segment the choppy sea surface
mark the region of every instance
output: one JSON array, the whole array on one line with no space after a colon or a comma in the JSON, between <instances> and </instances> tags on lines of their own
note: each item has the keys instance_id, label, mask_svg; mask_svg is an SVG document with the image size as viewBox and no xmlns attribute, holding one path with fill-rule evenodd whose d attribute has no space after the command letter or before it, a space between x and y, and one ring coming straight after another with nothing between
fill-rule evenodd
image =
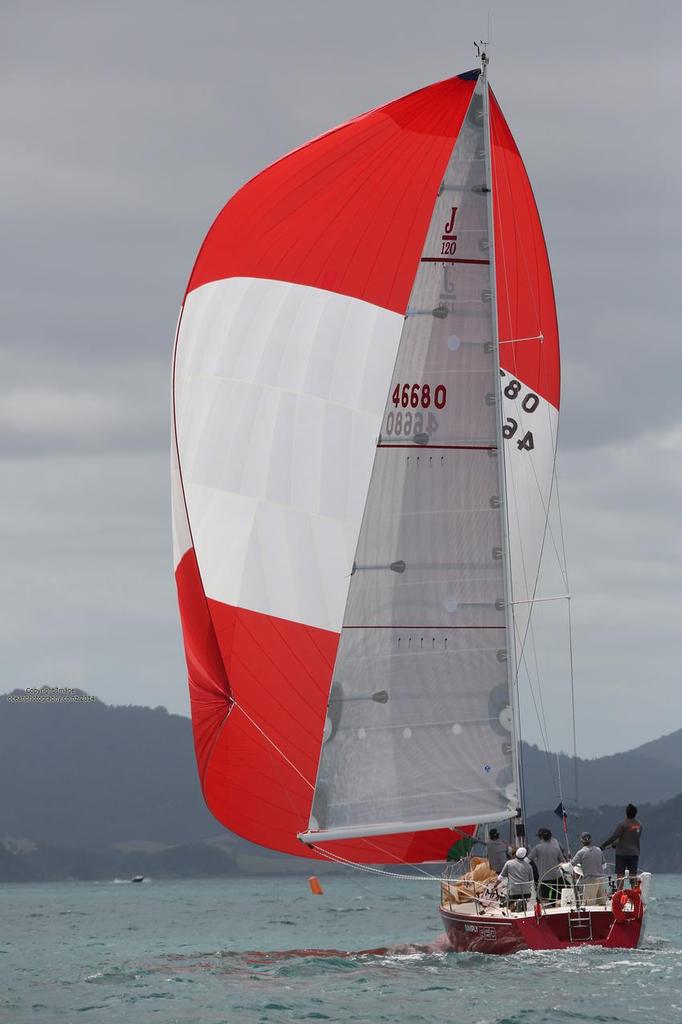
<instances>
[{"instance_id":1,"label":"choppy sea surface","mask_svg":"<svg viewBox=\"0 0 682 1024\"><path fill-rule=\"evenodd\" d=\"M110 883L15 884L0 886L0 1021L9 1024L111 1024L199 1024L313 1021L479 1024L574 1024L581 1021L627 1024L682 1024L682 876L655 877L647 937L642 948L631 952L583 948L565 952L527 952L504 958L447 952L437 912L437 885L354 874L323 877L324 896L311 896L305 878L150 881L144 884Z\"/></svg>"}]
</instances>

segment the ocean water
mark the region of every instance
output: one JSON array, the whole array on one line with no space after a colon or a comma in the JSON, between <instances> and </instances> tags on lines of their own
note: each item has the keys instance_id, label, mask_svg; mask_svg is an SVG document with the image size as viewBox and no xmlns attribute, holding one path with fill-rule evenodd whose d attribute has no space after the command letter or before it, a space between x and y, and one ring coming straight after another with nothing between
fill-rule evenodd
<instances>
[{"instance_id":1,"label":"ocean water","mask_svg":"<svg viewBox=\"0 0 682 1024\"><path fill-rule=\"evenodd\" d=\"M324 896L310 895L306 878L108 883L15 884L0 886L0 1023L5 1024L152 1024L257 1024L308 1021L480 1024L601 1024L682 1024L682 876L657 876L646 941L638 951L573 950L559 953L521 953L505 958L447 952L437 912L437 885L356 874L323 877Z\"/></svg>"}]
</instances>

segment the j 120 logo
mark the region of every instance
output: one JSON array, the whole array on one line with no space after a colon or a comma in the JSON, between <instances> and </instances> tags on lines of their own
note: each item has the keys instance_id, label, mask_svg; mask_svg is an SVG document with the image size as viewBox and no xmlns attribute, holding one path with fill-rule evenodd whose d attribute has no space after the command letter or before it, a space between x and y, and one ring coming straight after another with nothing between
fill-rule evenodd
<instances>
[{"instance_id":1,"label":"j 120 logo","mask_svg":"<svg viewBox=\"0 0 682 1024\"><path fill-rule=\"evenodd\" d=\"M449 219L446 224L441 238L442 246L441 251L441 255L452 255L456 252L457 244L457 236L454 232L454 226L458 208L452 207Z\"/></svg>"}]
</instances>

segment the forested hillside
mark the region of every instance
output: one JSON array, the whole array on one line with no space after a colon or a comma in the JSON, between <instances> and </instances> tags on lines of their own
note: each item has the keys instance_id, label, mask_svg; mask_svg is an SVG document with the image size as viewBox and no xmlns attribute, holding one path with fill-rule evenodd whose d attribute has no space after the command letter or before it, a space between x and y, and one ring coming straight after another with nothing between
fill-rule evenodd
<instances>
[{"instance_id":1,"label":"forested hillside","mask_svg":"<svg viewBox=\"0 0 682 1024\"><path fill-rule=\"evenodd\" d=\"M11 701L0 696L0 841L0 879L55 877L108 877L125 872L175 875L309 870L310 861L281 857L231 835L216 822L204 806L196 771L190 720L158 708L108 706L99 701L40 703ZM580 802L598 808L570 816L573 835L586 825L601 839L621 816L625 802L659 805L642 809L648 862L658 870L682 870L680 824L682 820L682 729L630 751L593 760L577 761ZM533 747L523 746L530 836L540 820L551 825L551 810L557 804L556 759ZM574 773L573 759L560 756L565 797L572 797ZM561 825L555 817L554 832Z\"/></svg>"}]
</instances>

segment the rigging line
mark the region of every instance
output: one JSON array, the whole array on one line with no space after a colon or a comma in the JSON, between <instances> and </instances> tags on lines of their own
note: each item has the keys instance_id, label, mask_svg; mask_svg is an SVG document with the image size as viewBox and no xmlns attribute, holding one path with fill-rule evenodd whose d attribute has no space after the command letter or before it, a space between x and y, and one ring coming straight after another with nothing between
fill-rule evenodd
<instances>
[{"instance_id":1,"label":"rigging line","mask_svg":"<svg viewBox=\"0 0 682 1024\"><path fill-rule=\"evenodd\" d=\"M550 521L551 503L556 477L556 468L557 450L555 445L553 452L552 469L549 495L546 503L538 478L532 452L528 453L530 466L535 480L536 488L543 510L545 518L538 569L532 590L533 596L536 592L539 579L540 567L544 555L547 533L550 536L562 579L568 592L567 579L551 525ZM522 413L518 413L521 428L524 429ZM527 628L522 641L522 646L527 641ZM515 483L513 471L509 474L513 483Z\"/></svg>"},{"instance_id":2,"label":"rigging line","mask_svg":"<svg viewBox=\"0 0 682 1024\"><path fill-rule=\"evenodd\" d=\"M241 712L253 726L276 751L282 758L299 776L311 790L314 790L314 786L309 780L287 756L281 749L237 701L234 701L233 707L238 708Z\"/></svg>"},{"instance_id":3,"label":"rigging line","mask_svg":"<svg viewBox=\"0 0 682 1024\"><path fill-rule=\"evenodd\" d=\"M500 341L497 343L500 345L515 344L523 342L536 341L544 341L544 337L543 333L538 335L520 338L516 338Z\"/></svg>"},{"instance_id":4,"label":"rigging line","mask_svg":"<svg viewBox=\"0 0 682 1024\"><path fill-rule=\"evenodd\" d=\"M398 872L389 872L384 869L375 867L371 865L358 863L330 852L315 844L309 844L316 853L325 858L331 861L346 867L394 878L411 881L425 881L441 883L440 876L431 875L426 872L420 876L403 874Z\"/></svg>"},{"instance_id":5,"label":"rigging line","mask_svg":"<svg viewBox=\"0 0 682 1024\"><path fill-rule=\"evenodd\" d=\"M571 605L569 598L568 607L568 616L570 676L573 750L574 766L574 785L576 806L579 803L578 765L577 752L577 737L575 707L575 689ZM558 462L558 456L555 460L555 488L561 545L564 563L564 574L568 585L568 571L565 544L565 538L559 485Z\"/></svg>"},{"instance_id":6,"label":"rigging line","mask_svg":"<svg viewBox=\"0 0 682 1024\"><path fill-rule=\"evenodd\" d=\"M568 594L564 598L568 603L568 622L571 699L572 729L574 773L574 783L576 794L576 805L578 802L578 779L575 713L575 702L573 660L572 632L570 599L572 595ZM537 655L537 647L535 640L532 620L529 619L529 630L535 665L539 698L544 722L544 741L548 754L550 746L548 736ZM563 531L561 535L562 543L563 565L555 544L555 549L559 566L566 583L568 582ZM553 477L560 522L561 518L558 484L558 476L556 472L556 452ZM557 761L560 800L563 805L563 790L559 766ZM529 687L535 705L535 699L530 680L530 672L528 672ZM528 667L524 657L527 672Z\"/></svg>"},{"instance_id":7,"label":"rigging line","mask_svg":"<svg viewBox=\"0 0 682 1024\"><path fill-rule=\"evenodd\" d=\"M542 741L545 747L545 752L549 754L549 747L547 725L544 713L544 709L540 710L536 698L529 666L524 651L523 658L523 663L527 676L527 680L529 689L535 710Z\"/></svg>"},{"instance_id":8,"label":"rigging line","mask_svg":"<svg viewBox=\"0 0 682 1024\"><path fill-rule=\"evenodd\" d=\"M407 867L411 868L430 878L434 877L427 871L421 868L418 864L405 861L403 858L396 854L391 853L374 841L371 840L367 837L363 837L363 842L389 857L395 857L399 862Z\"/></svg>"},{"instance_id":9,"label":"rigging line","mask_svg":"<svg viewBox=\"0 0 682 1024\"><path fill-rule=\"evenodd\" d=\"M563 526L563 521L560 496L558 467L559 465L558 452L554 464L554 476L556 499L560 535L565 577L568 584L568 573L565 543L565 538ZM570 594L570 587L567 586L567 590Z\"/></svg>"},{"instance_id":10,"label":"rigging line","mask_svg":"<svg viewBox=\"0 0 682 1024\"><path fill-rule=\"evenodd\" d=\"M522 656L524 667L527 675L528 685L539 726L542 740L545 747L545 752L551 774L556 788L556 777L554 776L549 748L547 725L544 712L544 707L542 707L542 715L539 710L532 684L530 670L524 653ZM539 679L538 681L538 690L539 688Z\"/></svg>"},{"instance_id":11,"label":"rigging line","mask_svg":"<svg viewBox=\"0 0 682 1024\"><path fill-rule=\"evenodd\" d=\"M531 608L526 628L526 632L521 645L521 656L527 674L528 684L539 725L551 773L550 743L546 716L544 706L542 687L538 662L537 645L535 640L532 613L535 600L531 602ZM526 649L529 639L532 652L540 711L536 700L531 675L526 656ZM515 501L516 499L516 482L512 473L512 482ZM522 560L525 580L525 562L522 549ZM539 576L539 565L538 574L535 581L534 590L536 590ZM558 600L562 597L545 599L546 600ZM546 516L549 518L549 508ZM557 780L554 776L555 787Z\"/></svg>"},{"instance_id":12,"label":"rigging line","mask_svg":"<svg viewBox=\"0 0 682 1024\"><path fill-rule=\"evenodd\" d=\"M525 657L525 648L529 635L534 659L537 681L538 692L544 724L544 733L543 738L548 755L550 746L548 736L537 655L537 646L535 642L532 620L529 616L528 628L522 649L522 654L528 677L529 687L542 733L543 729L538 712L527 663ZM567 594L568 620L572 726L574 776L574 786L576 794L576 805L578 802L578 782L577 749L575 715L575 701L572 634L570 594ZM563 531L561 535L562 542L563 564L555 543L554 545L558 564L564 580L568 584ZM560 507L558 487L558 476L556 472L556 450L555 453L552 481L556 488L556 498L561 523ZM563 790L559 767L559 774L558 779L560 800L563 806Z\"/></svg>"},{"instance_id":13,"label":"rigging line","mask_svg":"<svg viewBox=\"0 0 682 1024\"><path fill-rule=\"evenodd\" d=\"M274 778L278 780L281 789L289 805L289 809L295 819L299 816L299 812L296 807L290 787L286 785L282 776L281 767L277 761L275 754L275 750L272 749L273 745L267 747L267 749L273 771Z\"/></svg>"},{"instance_id":14,"label":"rigging line","mask_svg":"<svg viewBox=\"0 0 682 1024\"><path fill-rule=\"evenodd\" d=\"M577 752L577 736L575 706L575 686L572 629L572 615L570 599L570 592L562 511L560 495L558 464L558 453L555 453L554 468L554 492L556 496L556 504L559 523L559 530L563 560L563 575L566 582L566 588L569 594L567 610L568 626L569 662L571 702L572 736L574 771L574 785L576 806L579 802L578 763Z\"/></svg>"},{"instance_id":15,"label":"rigging line","mask_svg":"<svg viewBox=\"0 0 682 1024\"><path fill-rule=\"evenodd\" d=\"M530 635L537 675L538 690L542 706L541 693L541 687L537 662L537 653L532 626L533 599L529 603L530 609L523 637L519 636L520 651L517 657L516 700L519 723L518 729L521 733L520 694L518 683L518 663L523 661L528 676L529 688L547 752L549 745L543 705L542 707L542 718L544 722L544 734L531 681L531 676L525 656L525 649ZM532 588L528 584L528 575L524 553L523 544L520 545L521 559L521 565L526 592L534 595L537 589L546 533L549 521L549 508L545 506L542 494L532 461L531 466L536 480L536 484L546 516L545 521L545 528L538 566ZM515 474L511 465L509 475L511 483L511 489L518 522L519 514L518 497ZM519 756L521 769L522 789L522 796L525 802L525 786L523 782L524 773L522 748L519 743ZM514 619L514 629L517 630L517 623Z\"/></svg>"},{"instance_id":16,"label":"rigging line","mask_svg":"<svg viewBox=\"0 0 682 1024\"><path fill-rule=\"evenodd\" d=\"M542 692L532 620L532 615L534 599L526 602L514 602L519 604L526 603L531 605L523 637L519 636L520 648L519 661L522 661L527 673L528 683L542 737L547 753L549 752L549 745L546 719L542 697ZM529 634L534 657L534 661L541 712L538 709L525 651ZM520 544L521 566L526 593L535 593L538 583L540 564L534 579L532 589L529 585L528 574L523 544ZM518 497L517 481L511 465L509 475L517 521L520 521ZM517 684L517 702L519 706L519 718L520 716L520 695Z\"/></svg>"},{"instance_id":17,"label":"rigging line","mask_svg":"<svg viewBox=\"0 0 682 1024\"><path fill-rule=\"evenodd\" d=\"M544 725L545 731L545 739L547 750L550 748L548 727L545 713L539 665L538 661L537 646L534 633L534 624L531 618L529 625L531 644L531 650L533 654L533 659L538 690L538 696Z\"/></svg>"},{"instance_id":18,"label":"rigging line","mask_svg":"<svg viewBox=\"0 0 682 1024\"><path fill-rule=\"evenodd\" d=\"M579 803L578 766L575 703L574 671L573 654L572 628L571 607L571 603L569 598L568 605L568 623L569 645L570 678L571 698L572 732L574 772L574 781L575 797L576 807Z\"/></svg>"},{"instance_id":19,"label":"rigging line","mask_svg":"<svg viewBox=\"0 0 682 1024\"><path fill-rule=\"evenodd\" d=\"M549 731L544 706L543 694L537 652L537 645L535 641L534 630L532 619L529 623L531 645L531 649L533 653L534 664L537 683L538 695L544 728L544 740L547 753L549 758L550 750Z\"/></svg>"},{"instance_id":20,"label":"rigging line","mask_svg":"<svg viewBox=\"0 0 682 1024\"><path fill-rule=\"evenodd\" d=\"M557 776L558 776L559 790L559 797L562 809L564 808L563 799L563 793L561 773L560 760L560 756L558 752L555 753Z\"/></svg>"},{"instance_id":21,"label":"rigging line","mask_svg":"<svg viewBox=\"0 0 682 1024\"><path fill-rule=\"evenodd\" d=\"M293 716L289 707L270 690L267 693L269 703L268 709L276 714L287 714L291 719ZM249 673L252 678L255 678L248 665L244 660L233 653L232 658L233 667L240 666L243 673ZM316 742L319 737L319 733L303 727L298 719L296 720L311 741ZM299 739L295 745L292 739L292 750L294 746L298 753L305 755L301 748L301 742ZM290 686L291 692L301 699L310 708L310 702L305 702L304 699L293 686ZM259 649L265 653L263 646L258 644Z\"/></svg>"}]
</instances>

